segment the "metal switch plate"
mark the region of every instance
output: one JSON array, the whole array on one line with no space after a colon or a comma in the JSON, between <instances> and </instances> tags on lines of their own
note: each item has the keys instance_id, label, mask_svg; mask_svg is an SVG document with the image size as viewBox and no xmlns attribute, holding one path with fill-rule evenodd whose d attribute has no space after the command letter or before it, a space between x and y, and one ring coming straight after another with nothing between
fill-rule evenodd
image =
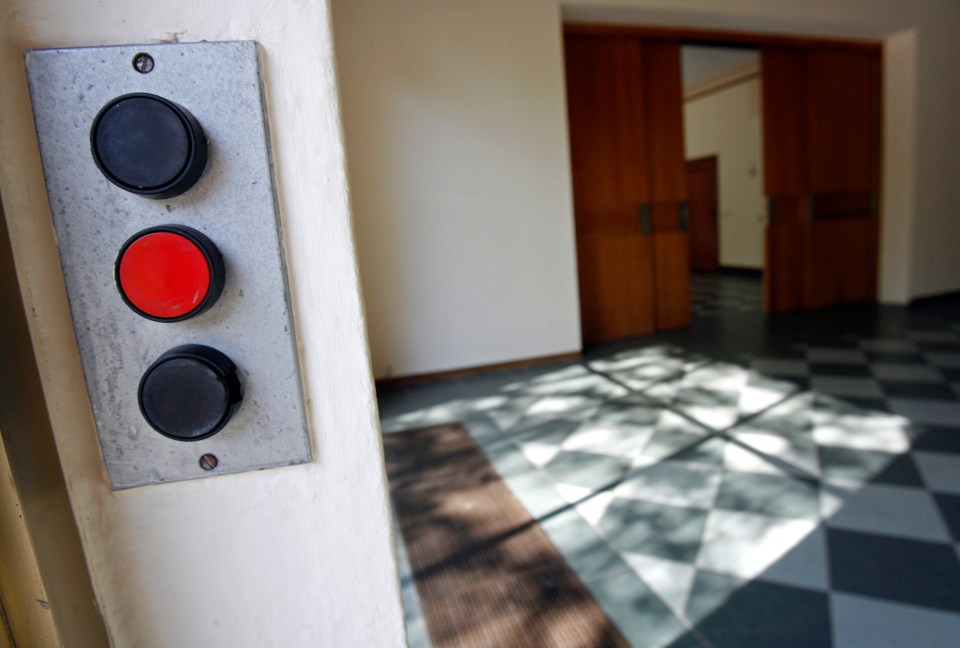
<instances>
[{"instance_id":1,"label":"metal switch plate","mask_svg":"<svg viewBox=\"0 0 960 648\"><path fill-rule=\"evenodd\" d=\"M60 257L88 391L110 484L116 489L308 462L311 456L287 287L265 116L257 45L252 42L215 42L29 51L26 56L29 84ZM108 181L95 164L90 149L90 128L99 110L117 96L141 92L161 96L189 110L202 125L208 144L208 161L199 182L181 195L166 199L149 198L126 191ZM215 242L223 257L227 282L218 301L207 311L189 320L168 323L148 320L127 308L114 283L114 261L123 243L140 230L161 225L183 225L198 230ZM185 344L203 344L223 352L235 363L243 386L243 402L225 428L214 436L194 442L177 441L158 434L145 421L138 407L137 392L142 373L167 350ZM149 71L144 73L144 53L152 59Z\"/></svg>"}]
</instances>

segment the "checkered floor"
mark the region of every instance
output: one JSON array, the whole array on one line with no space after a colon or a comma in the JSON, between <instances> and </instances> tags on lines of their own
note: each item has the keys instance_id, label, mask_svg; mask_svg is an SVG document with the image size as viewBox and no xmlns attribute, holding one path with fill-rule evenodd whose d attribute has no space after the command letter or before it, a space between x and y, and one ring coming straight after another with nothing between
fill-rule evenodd
<instances>
[{"instance_id":1,"label":"checkered floor","mask_svg":"<svg viewBox=\"0 0 960 648\"><path fill-rule=\"evenodd\" d=\"M483 447L504 479L541 525L617 627L636 646L706 647L865 646L956 646L960 622L960 317L908 325L879 337L838 334L834 345L806 345L796 340L743 365L713 361L708 354L657 343L588 354L582 362L494 374L384 392L380 399L385 433L455 419L463 422ZM412 582L405 575L411 645L430 645L418 619Z\"/></svg>"},{"instance_id":2,"label":"checkered floor","mask_svg":"<svg viewBox=\"0 0 960 648\"><path fill-rule=\"evenodd\" d=\"M732 313L763 313L763 285L761 275L737 274L718 272L696 272L691 275L691 312L694 318L716 317Z\"/></svg>"}]
</instances>

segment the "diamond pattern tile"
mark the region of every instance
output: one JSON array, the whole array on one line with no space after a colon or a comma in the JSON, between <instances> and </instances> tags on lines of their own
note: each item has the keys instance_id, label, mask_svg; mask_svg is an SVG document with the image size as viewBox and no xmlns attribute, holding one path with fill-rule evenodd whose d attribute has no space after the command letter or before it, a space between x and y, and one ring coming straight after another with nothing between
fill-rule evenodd
<instances>
[{"instance_id":1,"label":"diamond pattern tile","mask_svg":"<svg viewBox=\"0 0 960 648\"><path fill-rule=\"evenodd\" d=\"M696 563L698 567L714 572L750 579L755 578L782 559L817 528L817 522L806 519L796 519L752 513L716 509L710 512Z\"/></svg>"},{"instance_id":2,"label":"diamond pattern tile","mask_svg":"<svg viewBox=\"0 0 960 648\"><path fill-rule=\"evenodd\" d=\"M723 363L711 363L678 376L674 379L656 384L644 391L644 395L656 400L692 421L715 430L727 428L746 417L778 404L796 393L797 387L792 382L772 379L735 365Z\"/></svg>"},{"instance_id":3,"label":"diamond pattern tile","mask_svg":"<svg viewBox=\"0 0 960 648\"><path fill-rule=\"evenodd\" d=\"M926 484L930 490L940 493L960 494L960 456L917 451L913 455Z\"/></svg>"},{"instance_id":4,"label":"diamond pattern tile","mask_svg":"<svg viewBox=\"0 0 960 648\"><path fill-rule=\"evenodd\" d=\"M889 601L849 594L836 593L831 595L831 614L834 630L834 645L838 648L861 648L865 646L882 646L892 648L940 648L956 644L960 631L960 615L933 609L895 603Z\"/></svg>"},{"instance_id":5,"label":"diamond pattern tile","mask_svg":"<svg viewBox=\"0 0 960 648\"><path fill-rule=\"evenodd\" d=\"M954 612L960 612L960 561L951 545L834 529L827 529L831 579L833 590Z\"/></svg>"},{"instance_id":6,"label":"diamond pattern tile","mask_svg":"<svg viewBox=\"0 0 960 648\"><path fill-rule=\"evenodd\" d=\"M717 509L755 513L783 517L818 521L820 514L819 490L815 481L782 476L744 473L728 471L724 476L714 504Z\"/></svg>"},{"instance_id":7,"label":"diamond pattern tile","mask_svg":"<svg viewBox=\"0 0 960 648\"><path fill-rule=\"evenodd\" d=\"M825 511L833 511L826 521L827 527L883 534L887 536L946 542L951 539L931 494L924 489L881 484L868 484L859 488L846 489L841 487L825 490Z\"/></svg>"},{"instance_id":8,"label":"diamond pattern tile","mask_svg":"<svg viewBox=\"0 0 960 648\"><path fill-rule=\"evenodd\" d=\"M583 362L467 379L437 392L409 390L382 400L384 430L397 430L453 416L462 418L506 481L568 561L611 620L634 645L685 648L813 646L942 646L955 644L960 625L960 314L925 318L908 309L888 321L871 311L871 324L862 327L824 311L781 334L773 324L742 365L712 360L713 345L728 359L734 355L713 326L726 326L723 311L734 313L732 290L713 292L707 280L694 287L694 330L588 351ZM751 279L752 296L742 298L757 309L758 283ZM809 340L793 335L802 328Z\"/></svg>"},{"instance_id":9,"label":"diamond pattern tile","mask_svg":"<svg viewBox=\"0 0 960 648\"><path fill-rule=\"evenodd\" d=\"M683 506L708 510L713 506L722 476L722 469L718 466L679 461L663 461L632 471L629 477L616 487L614 494L620 497L656 503Z\"/></svg>"},{"instance_id":10,"label":"diamond pattern tile","mask_svg":"<svg viewBox=\"0 0 960 648\"><path fill-rule=\"evenodd\" d=\"M613 545L621 550L681 562L692 563L696 558L699 550L707 513L701 510L618 498L613 502L600 522L600 526Z\"/></svg>"},{"instance_id":11,"label":"diamond pattern tile","mask_svg":"<svg viewBox=\"0 0 960 648\"><path fill-rule=\"evenodd\" d=\"M544 470L559 484L591 489L605 489L618 482L623 478L630 466L629 459L602 454L596 454L583 452L561 451L549 462L544 466Z\"/></svg>"},{"instance_id":12,"label":"diamond pattern tile","mask_svg":"<svg viewBox=\"0 0 960 648\"><path fill-rule=\"evenodd\" d=\"M826 593L759 581L743 582L719 575L701 571L697 576L691 597L690 615L697 620L696 628L712 646L719 648L808 648L814 646L830 646L832 641L829 607L829 598Z\"/></svg>"}]
</instances>

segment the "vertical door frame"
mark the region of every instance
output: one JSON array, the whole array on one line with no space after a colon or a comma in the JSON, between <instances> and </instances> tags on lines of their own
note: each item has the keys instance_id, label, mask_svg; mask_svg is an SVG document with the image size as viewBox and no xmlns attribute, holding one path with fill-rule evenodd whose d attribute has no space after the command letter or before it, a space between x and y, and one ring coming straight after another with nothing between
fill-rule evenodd
<instances>
[{"instance_id":1,"label":"vertical door frame","mask_svg":"<svg viewBox=\"0 0 960 648\"><path fill-rule=\"evenodd\" d=\"M720 266L720 231L718 219L719 197L719 181L718 176L719 158L717 154L713 154L685 160L689 179L691 166L707 166L712 172L714 191L714 208L712 216L713 226L713 243L711 247L712 263L708 271L719 270ZM693 234L695 223L691 208L690 220L688 228L691 241L691 270L695 270L693 266ZM690 184L688 180L688 196L690 196ZM687 199L690 204L694 201Z\"/></svg>"},{"instance_id":2,"label":"vertical door frame","mask_svg":"<svg viewBox=\"0 0 960 648\"><path fill-rule=\"evenodd\" d=\"M692 28L667 28L597 24L593 23L564 23L563 35L623 36L628 35L644 39L679 40L681 44L741 46L755 48L762 51L764 47L782 47L802 49L829 48L866 52L879 52L882 58L883 44L881 40L854 40L839 38L800 37L776 35L756 32L716 31ZM765 311L769 313L775 296L771 294L771 237L772 233L767 222L764 255L765 260L764 283ZM875 216L878 231L882 226L882 187L878 186ZM806 263L802 254L792 254L787 262L791 264ZM881 127L877 144L882 151L883 132ZM879 277L879 253L875 261L875 271ZM881 114L883 109L881 96ZM801 269L797 274L803 274Z\"/></svg>"}]
</instances>

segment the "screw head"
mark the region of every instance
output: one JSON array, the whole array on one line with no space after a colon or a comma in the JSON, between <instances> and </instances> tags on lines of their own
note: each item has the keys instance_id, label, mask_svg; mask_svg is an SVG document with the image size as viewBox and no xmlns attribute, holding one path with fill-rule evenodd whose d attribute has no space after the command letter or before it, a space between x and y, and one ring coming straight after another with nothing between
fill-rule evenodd
<instances>
[{"instance_id":1,"label":"screw head","mask_svg":"<svg viewBox=\"0 0 960 648\"><path fill-rule=\"evenodd\" d=\"M210 471L216 468L218 464L218 460L216 456L212 454L208 453L200 456L199 464L202 469L206 471Z\"/></svg>"},{"instance_id":2,"label":"screw head","mask_svg":"<svg viewBox=\"0 0 960 648\"><path fill-rule=\"evenodd\" d=\"M146 74L150 72L154 69L155 62L152 56L146 53L140 52L135 55L132 62L134 69L141 74Z\"/></svg>"}]
</instances>

